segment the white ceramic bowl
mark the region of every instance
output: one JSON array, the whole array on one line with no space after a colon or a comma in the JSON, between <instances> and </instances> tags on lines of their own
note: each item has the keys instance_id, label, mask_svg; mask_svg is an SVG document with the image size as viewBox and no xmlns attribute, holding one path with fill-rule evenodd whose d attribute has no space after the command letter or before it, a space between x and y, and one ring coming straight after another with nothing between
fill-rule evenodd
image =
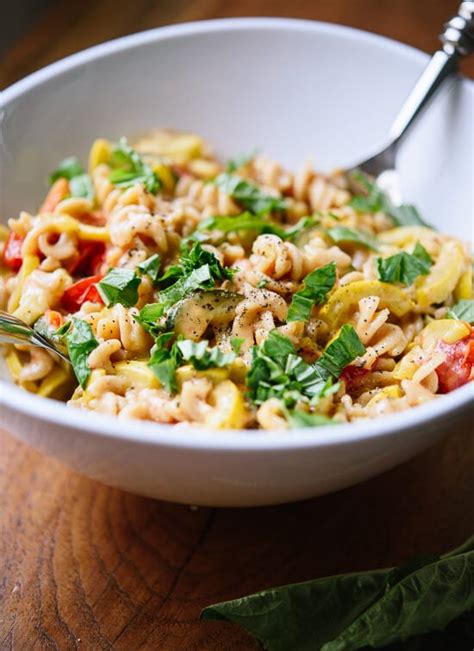
<instances>
[{"instance_id":1,"label":"white ceramic bowl","mask_svg":"<svg viewBox=\"0 0 474 651\"><path fill-rule=\"evenodd\" d=\"M196 131L214 143L225 156L259 147L291 167L310 157L323 169L352 162L381 141L392 118L428 59L425 54L381 37L333 25L283 19L238 19L178 25L138 34L92 48L43 69L5 91L2 100L2 219L15 216L21 208L34 209L44 192L44 176L64 156L76 153L84 158L92 140L99 135L113 138L159 126ZM176 429L151 423L121 420L81 411L28 394L10 384L4 370L0 394L3 426L22 440L62 460L81 473L123 489L168 500L205 505L259 505L296 500L332 491L362 480L407 459L459 425L467 417L472 388L464 387L427 405L372 422L281 432L238 431L220 432L191 428ZM413 134L400 159L404 195L440 228L469 239L472 218L473 84L465 80L439 98Z\"/></svg>"}]
</instances>

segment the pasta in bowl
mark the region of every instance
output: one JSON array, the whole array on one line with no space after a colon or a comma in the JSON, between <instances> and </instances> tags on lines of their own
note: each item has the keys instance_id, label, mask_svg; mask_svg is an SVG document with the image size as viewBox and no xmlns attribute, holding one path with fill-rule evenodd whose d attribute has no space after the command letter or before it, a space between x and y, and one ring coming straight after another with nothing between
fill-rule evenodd
<instances>
[{"instance_id":1,"label":"pasta in bowl","mask_svg":"<svg viewBox=\"0 0 474 651\"><path fill-rule=\"evenodd\" d=\"M466 244L429 226L412 205L397 206L369 179L359 174L348 180L343 173L321 174L308 162L294 173L260 152L222 162L203 139L195 134L155 130L134 141L97 139L91 147L87 170L74 155L62 161L50 176L50 188L37 213L23 212L2 230L0 296L4 307L64 350L71 360L72 368L46 350L17 345L6 350L7 366L16 383L33 394L66 400L69 405L124 418L136 418L174 425L182 423L220 429L281 429L327 425L374 418L422 405L473 380L474 354L472 280L472 260Z\"/></svg>"}]
</instances>

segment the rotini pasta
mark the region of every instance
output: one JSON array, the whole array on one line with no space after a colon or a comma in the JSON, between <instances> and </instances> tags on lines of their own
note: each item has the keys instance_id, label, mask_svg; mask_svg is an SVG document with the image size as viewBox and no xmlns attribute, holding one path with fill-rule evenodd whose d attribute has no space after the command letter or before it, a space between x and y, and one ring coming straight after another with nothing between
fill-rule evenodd
<instances>
[{"instance_id":1,"label":"rotini pasta","mask_svg":"<svg viewBox=\"0 0 474 651\"><path fill-rule=\"evenodd\" d=\"M133 149L124 138L116 144L100 138L92 145L87 173L76 158L67 158L51 176L51 187L37 214L23 212L0 231L0 306L27 322L69 355L73 370L47 351L26 346L7 347L6 361L14 380L25 389L46 397L68 399L69 405L120 417L221 428L283 429L352 421L390 414L431 401L473 379L474 350L472 280L472 262L467 247L457 239L430 229L410 207L402 224L388 202L371 202L371 180L365 179L366 194L354 194L350 180L343 174L322 175L308 163L296 174L264 155L255 154L222 163L198 135L156 130L138 139Z\"/></svg>"}]
</instances>

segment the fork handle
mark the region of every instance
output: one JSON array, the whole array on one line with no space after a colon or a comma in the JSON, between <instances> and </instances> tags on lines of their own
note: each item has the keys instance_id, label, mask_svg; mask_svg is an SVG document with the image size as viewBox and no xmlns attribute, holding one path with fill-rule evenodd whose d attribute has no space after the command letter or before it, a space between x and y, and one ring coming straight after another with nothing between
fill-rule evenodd
<instances>
[{"instance_id":1,"label":"fork handle","mask_svg":"<svg viewBox=\"0 0 474 651\"><path fill-rule=\"evenodd\" d=\"M452 18L445 24L444 29L440 37L443 47L434 53L430 61L405 102L390 129L390 138L394 145L398 145L420 113L445 80L457 70L459 59L474 52L474 1L465 1L460 4L457 15Z\"/></svg>"}]
</instances>

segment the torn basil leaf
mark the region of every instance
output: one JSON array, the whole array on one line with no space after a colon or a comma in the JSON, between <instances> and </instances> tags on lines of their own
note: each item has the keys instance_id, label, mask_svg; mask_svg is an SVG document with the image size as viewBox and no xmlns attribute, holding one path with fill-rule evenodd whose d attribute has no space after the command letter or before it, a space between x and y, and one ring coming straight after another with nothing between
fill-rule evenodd
<instances>
[{"instance_id":1,"label":"torn basil leaf","mask_svg":"<svg viewBox=\"0 0 474 651\"><path fill-rule=\"evenodd\" d=\"M155 195L161 189L161 183L158 177L149 165L143 159L128 143L126 138L121 138L113 150L111 156L109 163L111 170L109 178L112 183L119 187L127 188L132 186L137 183L142 183L147 191Z\"/></svg>"},{"instance_id":2,"label":"torn basil leaf","mask_svg":"<svg viewBox=\"0 0 474 651\"><path fill-rule=\"evenodd\" d=\"M306 322L310 317L313 306L316 304L321 305L326 299L328 294L334 286L336 279L336 264L332 262L309 273L303 280L303 288L294 294L289 309L287 319L288 322L297 321L302 321Z\"/></svg>"},{"instance_id":3,"label":"torn basil leaf","mask_svg":"<svg viewBox=\"0 0 474 651\"><path fill-rule=\"evenodd\" d=\"M84 173L74 177L70 179L69 186L71 196L76 197L85 198L92 202L94 199L94 190L91 179L89 175Z\"/></svg>"},{"instance_id":4,"label":"torn basil leaf","mask_svg":"<svg viewBox=\"0 0 474 651\"><path fill-rule=\"evenodd\" d=\"M286 201L280 197L275 197L264 193L259 187L248 181L235 175L224 172L215 178L213 182L226 193L230 195L237 203L250 212L257 215L286 209Z\"/></svg>"},{"instance_id":5,"label":"torn basil leaf","mask_svg":"<svg viewBox=\"0 0 474 651\"><path fill-rule=\"evenodd\" d=\"M346 366L350 364L355 359L365 353L365 348L353 326L345 323L341 328L337 337L332 340L325 349L322 355L314 365L324 377L325 373L335 378L339 377Z\"/></svg>"},{"instance_id":6,"label":"torn basil leaf","mask_svg":"<svg viewBox=\"0 0 474 651\"><path fill-rule=\"evenodd\" d=\"M158 279L160 284L169 285L178 281L204 265L208 265L211 276L214 281L222 281L226 279L233 279L234 270L222 265L213 253L203 248L199 242L194 242L190 250L183 251L177 264L169 266L163 276Z\"/></svg>"},{"instance_id":7,"label":"torn basil leaf","mask_svg":"<svg viewBox=\"0 0 474 651\"><path fill-rule=\"evenodd\" d=\"M78 381L82 388L86 387L91 371L88 365L88 358L90 354L99 344L95 337L89 324L83 320L73 317L72 320L73 327L66 332L65 337L68 354L72 364L74 372Z\"/></svg>"},{"instance_id":8,"label":"torn basil leaf","mask_svg":"<svg viewBox=\"0 0 474 651\"><path fill-rule=\"evenodd\" d=\"M226 167L226 173L231 174L235 172L241 168L244 167L250 163L256 155L258 151L254 150L252 152L244 154L239 155L234 158L229 160Z\"/></svg>"},{"instance_id":9,"label":"torn basil leaf","mask_svg":"<svg viewBox=\"0 0 474 651\"><path fill-rule=\"evenodd\" d=\"M155 338L155 343L150 352L150 358L148 365L160 382L170 394L174 394L177 389L175 371L179 364L180 354L175 342L170 345L174 337L174 333L162 333Z\"/></svg>"},{"instance_id":10,"label":"torn basil leaf","mask_svg":"<svg viewBox=\"0 0 474 651\"><path fill-rule=\"evenodd\" d=\"M256 235L265 234L271 234L276 235L284 240L293 240L302 232L306 229L311 227L317 223L315 219L311 217L303 217L294 225L285 229L282 225L277 224L267 219L262 215L255 215L249 212L244 212L239 215L231 216L212 216L202 221L197 230L189 237L197 239L207 239L203 232L216 230L226 234L231 232L248 231L254 231Z\"/></svg>"},{"instance_id":11,"label":"torn basil leaf","mask_svg":"<svg viewBox=\"0 0 474 651\"><path fill-rule=\"evenodd\" d=\"M316 412L308 412L296 408L292 410L286 410L286 418L290 427L295 428L314 427L338 424L333 419Z\"/></svg>"},{"instance_id":12,"label":"torn basil leaf","mask_svg":"<svg viewBox=\"0 0 474 651\"><path fill-rule=\"evenodd\" d=\"M236 358L236 353L232 351L225 353L218 346L209 347L209 343L206 339L199 342L195 342L191 340L182 340L177 342L177 346L184 361L189 361L196 370L204 370L217 367L225 367L231 364Z\"/></svg>"},{"instance_id":13,"label":"torn basil leaf","mask_svg":"<svg viewBox=\"0 0 474 651\"><path fill-rule=\"evenodd\" d=\"M379 279L384 282L391 283L400 283L409 286L421 275L427 275L433 263L431 257L423 246L418 241L413 251L411 254L403 251L387 258L377 258L377 266Z\"/></svg>"},{"instance_id":14,"label":"torn basil leaf","mask_svg":"<svg viewBox=\"0 0 474 651\"><path fill-rule=\"evenodd\" d=\"M107 273L97 284L98 290L106 305L113 305L119 303L126 307L131 307L135 306L138 300L138 288L140 284L140 279L132 269L120 268L112 268Z\"/></svg>"},{"instance_id":15,"label":"torn basil leaf","mask_svg":"<svg viewBox=\"0 0 474 651\"><path fill-rule=\"evenodd\" d=\"M379 247L376 237L370 233L359 229L354 229L340 226L328 229L327 233L332 240L336 243L343 242L341 243L347 242L360 245L373 251L377 251Z\"/></svg>"},{"instance_id":16,"label":"torn basil leaf","mask_svg":"<svg viewBox=\"0 0 474 651\"><path fill-rule=\"evenodd\" d=\"M159 254L154 254L141 263L137 265L137 269L141 274L148 275L152 281L155 286L157 283L158 277L161 265L161 258Z\"/></svg>"},{"instance_id":17,"label":"torn basil leaf","mask_svg":"<svg viewBox=\"0 0 474 651\"><path fill-rule=\"evenodd\" d=\"M349 205L359 212L383 212L389 216L397 226L421 226L429 228L434 228L423 220L415 206L408 204L403 204L399 206L395 206L386 193L375 183L370 180L367 175L359 171L353 173L352 178L360 185L364 188L367 194L354 196Z\"/></svg>"},{"instance_id":18,"label":"torn basil leaf","mask_svg":"<svg viewBox=\"0 0 474 651\"><path fill-rule=\"evenodd\" d=\"M79 160L76 156L72 156L67 158L60 162L58 166L54 171L50 173L49 178L49 184L51 184L55 181L60 178L65 178L69 181L75 177L80 176L84 174L84 170Z\"/></svg>"},{"instance_id":19,"label":"torn basil leaf","mask_svg":"<svg viewBox=\"0 0 474 651\"><path fill-rule=\"evenodd\" d=\"M456 304L448 310L447 317L449 318L461 320L465 321L471 324L474 324L474 299L462 299Z\"/></svg>"},{"instance_id":20,"label":"torn basil leaf","mask_svg":"<svg viewBox=\"0 0 474 651\"><path fill-rule=\"evenodd\" d=\"M332 385L332 379L325 369L322 374L320 370L307 363L298 355L291 341L276 330L272 330L262 344L251 348L251 365L246 380L251 398L255 404L261 404L268 399L275 397L281 400L285 407L292 408L299 400L314 403L328 391Z\"/></svg>"}]
</instances>

